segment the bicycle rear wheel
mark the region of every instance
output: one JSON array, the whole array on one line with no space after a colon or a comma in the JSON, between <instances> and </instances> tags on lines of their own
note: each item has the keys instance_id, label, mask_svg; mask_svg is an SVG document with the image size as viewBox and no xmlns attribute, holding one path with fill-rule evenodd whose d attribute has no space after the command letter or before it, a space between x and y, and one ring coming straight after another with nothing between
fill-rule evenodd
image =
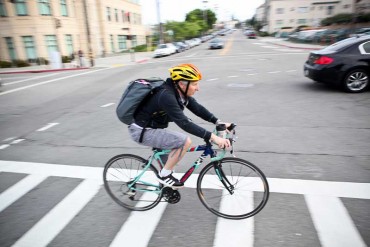
<instances>
[{"instance_id":1,"label":"bicycle rear wheel","mask_svg":"<svg viewBox=\"0 0 370 247\"><path fill-rule=\"evenodd\" d=\"M152 164L138 180L134 182L138 175L142 173L148 161L136 155L126 154L121 154L110 159L105 166L103 174L104 186L106 190L113 200L120 205L128 209L138 211L143 211L148 210L156 206L160 202L162 195L162 185L157 181L156 176L158 173L157 169Z\"/></svg>"},{"instance_id":2,"label":"bicycle rear wheel","mask_svg":"<svg viewBox=\"0 0 370 247\"><path fill-rule=\"evenodd\" d=\"M262 210L262 209L267 203L269 195L269 188L267 180L261 170L251 163L245 160L231 157L222 159L217 165L210 163L203 168L199 175L197 183L197 193L201 201L206 208L213 213L218 216L229 219L244 219L253 216ZM225 187L220 178L226 183L228 189Z\"/></svg>"}]
</instances>

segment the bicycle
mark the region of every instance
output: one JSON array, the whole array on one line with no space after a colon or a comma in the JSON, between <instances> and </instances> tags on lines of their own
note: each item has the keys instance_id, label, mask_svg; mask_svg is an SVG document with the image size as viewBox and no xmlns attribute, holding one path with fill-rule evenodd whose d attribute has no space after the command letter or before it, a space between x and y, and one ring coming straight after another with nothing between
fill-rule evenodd
<instances>
[{"instance_id":1,"label":"bicycle","mask_svg":"<svg viewBox=\"0 0 370 247\"><path fill-rule=\"evenodd\" d=\"M211 162L204 167L200 172L197 179L196 188L198 196L203 205L211 212L216 215L228 219L244 219L255 215L262 210L268 201L269 193L269 187L267 179L263 173L258 167L246 160L234 157L224 157L227 151L223 149L215 151L212 147L212 143L206 141L206 145L200 145L189 148L188 152L204 151L180 179L184 184L198 167L202 164L206 157L210 156ZM104 186L106 190L112 199L121 206L130 210L139 211L145 211L153 208L161 202L165 202L173 204L178 203L181 198L180 192L176 189L165 187L157 181L158 169L152 164L155 160L161 169L164 165L161 156L167 154L172 150L162 150L153 148L153 154L147 159L131 154L120 154L110 159L105 165L103 174ZM230 153L234 154L235 130L236 125L232 124L228 130L227 138L229 138L231 145ZM217 134L217 129L213 132Z\"/></svg>"}]
</instances>

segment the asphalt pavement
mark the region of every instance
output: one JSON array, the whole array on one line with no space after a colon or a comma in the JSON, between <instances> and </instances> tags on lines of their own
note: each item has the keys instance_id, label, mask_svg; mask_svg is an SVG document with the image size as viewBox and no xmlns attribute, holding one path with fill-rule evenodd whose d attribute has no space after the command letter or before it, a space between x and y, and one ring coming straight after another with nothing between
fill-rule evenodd
<instances>
[{"instance_id":1,"label":"asphalt pavement","mask_svg":"<svg viewBox=\"0 0 370 247\"><path fill-rule=\"evenodd\" d=\"M90 61L86 57L84 62L87 66L82 67L78 67L72 64L63 64L64 68L58 69L54 69L49 65L41 65L25 67L17 68L0 68L0 74L27 73L34 73L51 72L60 71L81 70L88 69L92 67L106 67L133 64L144 63L153 58L152 52L137 52L133 53L128 53L120 55L116 55L108 56L104 57L94 58L94 66L90 66ZM294 49L315 50L319 50L325 47L325 46L317 44L308 44L296 43L289 41L285 39L281 39L272 37L259 37L258 40L271 44Z\"/></svg>"}]
</instances>

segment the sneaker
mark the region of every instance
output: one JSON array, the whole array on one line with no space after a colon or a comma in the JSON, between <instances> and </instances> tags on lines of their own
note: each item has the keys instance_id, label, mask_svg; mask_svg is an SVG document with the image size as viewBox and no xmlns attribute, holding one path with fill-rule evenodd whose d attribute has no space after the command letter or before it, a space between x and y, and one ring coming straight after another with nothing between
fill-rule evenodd
<instances>
[{"instance_id":1,"label":"sneaker","mask_svg":"<svg viewBox=\"0 0 370 247\"><path fill-rule=\"evenodd\" d=\"M173 178L172 172L170 175L163 177L162 177L158 175L158 182L160 182L162 184L167 187L178 188L183 187L184 185L184 184L174 177Z\"/></svg>"}]
</instances>

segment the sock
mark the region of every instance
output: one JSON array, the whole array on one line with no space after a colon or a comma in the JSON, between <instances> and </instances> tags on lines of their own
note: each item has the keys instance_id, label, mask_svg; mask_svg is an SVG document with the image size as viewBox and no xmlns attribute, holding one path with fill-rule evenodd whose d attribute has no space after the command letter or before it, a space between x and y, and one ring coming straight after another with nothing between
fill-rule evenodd
<instances>
[{"instance_id":1,"label":"sock","mask_svg":"<svg viewBox=\"0 0 370 247\"><path fill-rule=\"evenodd\" d=\"M172 172L172 170L168 170L163 168L160 172L160 174L158 174L162 177L165 177L171 174Z\"/></svg>"}]
</instances>

